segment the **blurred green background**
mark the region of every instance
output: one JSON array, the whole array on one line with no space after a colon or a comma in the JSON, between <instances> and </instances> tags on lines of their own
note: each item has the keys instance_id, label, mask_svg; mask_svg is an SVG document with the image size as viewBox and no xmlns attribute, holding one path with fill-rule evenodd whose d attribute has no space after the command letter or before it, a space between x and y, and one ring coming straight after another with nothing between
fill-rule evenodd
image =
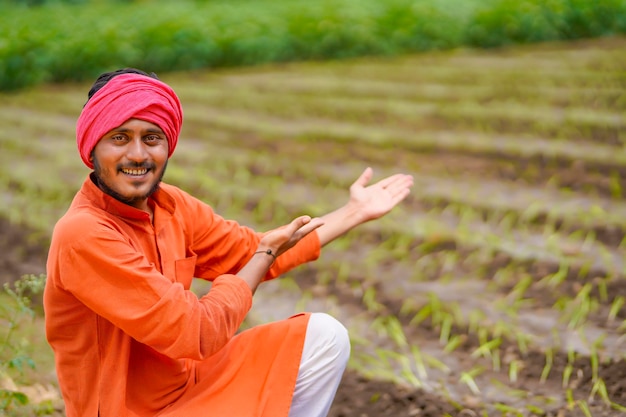
<instances>
[{"instance_id":1,"label":"blurred green background","mask_svg":"<svg viewBox=\"0 0 626 417\"><path fill-rule=\"evenodd\" d=\"M173 1L147 0L108 1L66 0L0 0L0 90L9 91L40 83L91 79L104 71L130 66L162 73L169 71L238 66L304 60L324 60L373 55L391 55L419 51L465 47L494 47L518 43L598 37L626 32L626 0L322 0L313 2L301 0Z\"/></svg>"},{"instance_id":2,"label":"blurred green background","mask_svg":"<svg viewBox=\"0 0 626 417\"><path fill-rule=\"evenodd\" d=\"M503 411L488 415L515 415L542 407L532 415L623 416L626 409L624 340L626 331L626 191L626 37L626 11L626 0L385 0L77 1L0 1L0 146L0 283L44 272L47 246L54 222L62 215L88 172L76 154L75 123L91 81L102 72L128 66L154 71L178 93L185 108L184 133L165 179L212 205L221 214L262 230L286 223L298 214L323 214L343 202L350 184L369 163L379 178L399 171L413 174L416 184L411 196L389 216L359 228L330 245L320 260L264 285L246 325L266 322L304 310L329 311L349 326L354 348L348 371L394 383L385 390L397 393L397 387L430 388L452 395L439 401ZM16 386L0 389L0 416L63 415L52 353L45 340L42 314L33 315L14 297L0 296L0 374ZM347 399L333 416L360 417L377 405L367 400L362 411ZM544 41L566 41L497 49L481 50ZM353 391L344 391L345 398L360 397ZM17 402L8 413L5 399Z\"/></svg>"}]
</instances>

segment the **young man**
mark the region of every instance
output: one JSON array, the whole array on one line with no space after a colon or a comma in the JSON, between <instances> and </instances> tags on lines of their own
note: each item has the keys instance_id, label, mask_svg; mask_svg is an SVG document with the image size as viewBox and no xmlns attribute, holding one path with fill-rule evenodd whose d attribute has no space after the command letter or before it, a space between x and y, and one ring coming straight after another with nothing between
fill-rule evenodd
<instances>
[{"instance_id":1,"label":"young man","mask_svg":"<svg viewBox=\"0 0 626 417\"><path fill-rule=\"evenodd\" d=\"M276 277L294 267L317 258L321 247L359 224L383 216L408 195L413 178L399 173L367 187L373 173L368 167L351 187L347 204L320 218L301 216L284 226L262 234L218 216L209 206L176 187L161 182L167 164L176 147L183 117L179 99L169 86L140 70L126 69L99 76L77 122L77 146L83 162L92 170L69 208L54 228L47 266L48 276L44 297L47 339L54 350L59 383L69 417L177 416L240 417L314 417L327 415L349 355L349 340L344 326L323 313L305 313L236 334L252 304L252 297L260 282ZM194 277L213 281L212 289L200 299L188 289Z\"/></svg>"}]
</instances>

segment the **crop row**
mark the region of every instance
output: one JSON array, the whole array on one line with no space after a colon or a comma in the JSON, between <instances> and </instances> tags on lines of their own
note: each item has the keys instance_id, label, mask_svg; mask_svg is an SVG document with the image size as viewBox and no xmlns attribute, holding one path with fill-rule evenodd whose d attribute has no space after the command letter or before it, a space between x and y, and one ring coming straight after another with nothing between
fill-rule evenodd
<instances>
[{"instance_id":1,"label":"crop row","mask_svg":"<svg viewBox=\"0 0 626 417\"><path fill-rule=\"evenodd\" d=\"M623 411L624 401L618 385L606 382L625 369L621 348L626 333L625 232L623 131L623 59L613 59L624 46L615 39L586 50L580 45L540 48L530 55L517 52L472 57L441 53L387 60L373 59L339 63L295 65L230 71L173 74L166 79L181 95L186 118L182 137L165 178L212 205L220 213L261 230L283 224L301 213L317 215L340 206L348 197L347 188L367 165L374 166L376 179L400 170L415 176L413 194L388 216L357 229L329 245L320 261L296 270L259 291L250 320L268 321L302 310L328 311L350 326L354 349L351 366L369 376L447 394L452 404L472 395L505 415L544 415L563 406L589 414L587 408L600 404ZM88 172L76 154L74 135L75 119L85 99L86 85L53 86L2 96L0 151L0 215L39 230L42 245ZM489 94L489 74L504 86L503 66L544 69L521 77L525 83L506 100L497 87ZM441 120L440 126L421 126L420 109ZM549 68L559 75L545 96L531 86L548 85ZM601 129L616 131L616 141L602 141ZM596 93L598 106L585 107L585 99ZM520 127L519 135L507 130L507 121ZM491 131L468 128L484 123ZM594 73L594 62L603 62ZM419 89L425 85L430 97ZM569 134L579 128L580 136Z\"/></svg>"},{"instance_id":2,"label":"crop row","mask_svg":"<svg viewBox=\"0 0 626 417\"><path fill-rule=\"evenodd\" d=\"M622 323L617 332L623 334L626 327L623 317L618 319L617 314L624 302L624 297L609 298L601 281L586 285L570 298L563 296L553 298L552 312L536 302L546 299L545 290L553 286L553 295L559 294L561 285L550 281L549 276L536 282L531 276L518 280L517 285L497 291L486 281L468 279L457 272L453 278L440 275L418 279L413 288L405 283L395 288L389 284L393 270L385 258L390 247L367 246L363 249L373 261L355 268L354 261L342 261L330 254L313 270L294 273L298 285L290 290L286 282L276 283L281 289L281 303L285 303L291 292L296 303L294 309L325 310L337 315L351 325L355 353L351 363L352 367L371 377L389 379L401 385L409 385L429 391L452 392L449 399L453 404L463 392L483 399L497 397L502 401L483 405L489 409L508 407L510 412L523 409L515 400L521 396L535 403L533 411L556 409L571 401L583 401L594 398L622 411L624 407L612 401L622 394L606 383L623 364L615 329ZM525 387L520 381L534 380L542 386L541 394L531 387ZM261 301L271 300L276 290L269 289L260 293ZM534 294L530 291L532 287L544 287ZM597 332L598 325L612 330ZM486 292L491 303L482 302ZM541 318L532 311L543 311ZM462 360L466 356L472 358L470 362ZM468 303L475 295L475 304ZM489 392L483 396L485 387Z\"/></svg>"}]
</instances>

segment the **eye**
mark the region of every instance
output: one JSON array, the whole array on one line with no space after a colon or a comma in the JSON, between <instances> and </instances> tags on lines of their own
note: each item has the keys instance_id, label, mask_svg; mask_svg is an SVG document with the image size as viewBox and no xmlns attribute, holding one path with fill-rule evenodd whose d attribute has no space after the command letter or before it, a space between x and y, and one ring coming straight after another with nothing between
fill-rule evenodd
<instances>
[{"instance_id":1,"label":"eye","mask_svg":"<svg viewBox=\"0 0 626 417\"><path fill-rule=\"evenodd\" d=\"M110 139L114 142L122 142L126 141L126 136L121 134L116 134L110 137Z\"/></svg>"},{"instance_id":2,"label":"eye","mask_svg":"<svg viewBox=\"0 0 626 417\"><path fill-rule=\"evenodd\" d=\"M144 137L144 141L149 144L155 144L163 139L162 138L160 135L155 134L151 134Z\"/></svg>"}]
</instances>

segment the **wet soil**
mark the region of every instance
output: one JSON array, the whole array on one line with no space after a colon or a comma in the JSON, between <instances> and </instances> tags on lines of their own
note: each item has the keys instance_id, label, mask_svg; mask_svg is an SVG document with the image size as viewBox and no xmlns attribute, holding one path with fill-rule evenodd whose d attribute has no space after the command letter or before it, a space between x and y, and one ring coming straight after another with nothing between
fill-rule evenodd
<instances>
[{"instance_id":1,"label":"wet soil","mask_svg":"<svg viewBox=\"0 0 626 417\"><path fill-rule=\"evenodd\" d=\"M336 202L366 164L374 165L378 177L398 171L414 174L416 186L396 217L352 232L348 239L331 244L320 259L258 289L250 324L283 318L301 310L330 312L348 327L353 337L353 364L343 377L330 417L489 416L611 417L623 415L626 406L625 307L626 168L623 157L623 102L624 40L592 42L476 54L463 52L411 57L398 61L370 61L295 68L282 67L239 72L186 74L171 79L186 106L186 131L169 174L190 192L227 214L238 192L245 193L242 214L261 212L244 220L275 225L280 213L319 207L317 198ZM31 231L0 218L0 282L45 270L46 244ZM11 112L3 112L7 124L35 118L51 121L49 147L74 146L61 138L72 137L75 119L66 120L53 109L35 109L19 102ZM77 92L42 89L42 104L62 96L71 103ZM212 202L211 187L222 189L235 178L243 187ZM428 360L427 373L419 368L415 348ZM58 169L45 158L32 154L48 172ZM41 177L28 171L20 181L27 184ZM176 166L200 166L198 172L175 171ZM17 177L21 171L10 166L5 173ZM611 157L608 162L597 156L598 148ZM602 72L595 65L603 61L609 70ZM74 178L74 169L67 168L67 178ZM31 149L19 140L13 146ZM473 320L488 330L483 334ZM476 388L467 382L473 374ZM400 367L408 357L410 367Z\"/></svg>"},{"instance_id":2,"label":"wet soil","mask_svg":"<svg viewBox=\"0 0 626 417\"><path fill-rule=\"evenodd\" d=\"M448 415L461 417L478 416L483 408L477 400L468 395L464 403L452 400L436 392L431 392L401 384L394 384L387 381L367 378L352 370L348 370L345 374L328 417L436 417ZM11 277L19 276L27 273L43 273L45 266L46 248L28 238L33 234L25 228L13 225L5 219L0 219L0 261L5 282L11 281ZM543 382L539 382L545 366L545 354L534 351L526 354L523 359L524 365L516 386L527 391L540 393L548 384L560 384L559 376L549 377ZM622 404L626 404L626 361L621 360L601 364L598 372L605 382L609 396L615 401ZM584 398L593 386L591 364L582 358L573 363L573 380L571 384L577 397ZM614 416L621 415L599 400L590 401L589 405L594 417ZM586 416L580 409L569 407L544 408L545 416ZM298 277L303 287L315 285L311 274L304 272ZM626 282L612 286L611 295L626 295ZM555 369L567 366L568 359L563 355L556 355L553 365ZM355 303L354 297L344 294L341 303ZM468 341L465 350L467 356L466 360L470 361L472 341ZM342 289L331 286L325 289L330 293L342 294ZM437 337L436 330L427 326L423 328L434 333L430 336ZM389 308L396 309L394 304L390 303ZM546 300L545 305L549 304L551 300Z\"/></svg>"}]
</instances>

